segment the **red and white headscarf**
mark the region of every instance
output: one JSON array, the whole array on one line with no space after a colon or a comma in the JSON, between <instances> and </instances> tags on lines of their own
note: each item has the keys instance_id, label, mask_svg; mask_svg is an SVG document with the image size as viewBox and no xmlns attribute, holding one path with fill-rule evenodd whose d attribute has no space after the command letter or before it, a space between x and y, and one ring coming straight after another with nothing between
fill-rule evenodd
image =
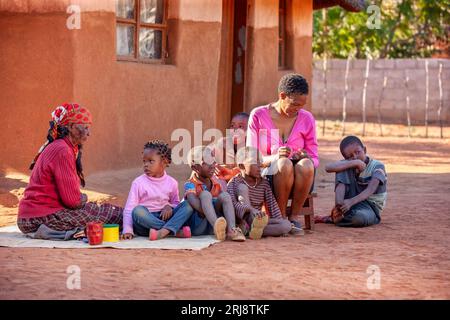
<instances>
[{"instance_id":1,"label":"red and white headscarf","mask_svg":"<svg viewBox=\"0 0 450 320\"><path fill-rule=\"evenodd\" d=\"M64 103L56 108L51 114L52 118L50 125L49 134L52 138L52 141L57 139L58 133L58 128L67 126L71 124L92 124L92 118L91 114L88 109L83 107L78 104L74 103ZM47 140L41 147L38 152L29 168L32 169L38 158L45 148L51 141ZM77 146L74 147L78 148Z\"/></svg>"},{"instance_id":2,"label":"red and white headscarf","mask_svg":"<svg viewBox=\"0 0 450 320\"><path fill-rule=\"evenodd\" d=\"M57 127L67 126L70 124L92 124L92 118L91 114L89 110L75 103L66 103L57 107L51 114L54 125L52 129L52 133L53 139L57 139Z\"/></svg>"}]
</instances>

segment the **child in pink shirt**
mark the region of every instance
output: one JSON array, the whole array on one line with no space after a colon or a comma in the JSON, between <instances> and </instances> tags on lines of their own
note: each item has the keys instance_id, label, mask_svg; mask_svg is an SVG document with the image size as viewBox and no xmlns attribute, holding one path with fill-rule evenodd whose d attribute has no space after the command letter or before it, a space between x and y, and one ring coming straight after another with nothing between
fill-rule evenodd
<instances>
[{"instance_id":1,"label":"child in pink shirt","mask_svg":"<svg viewBox=\"0 0 450 320\"><path fill-rule=\"evenodd\" d=\"M125 207L123 215L123 239L130 239L136 234L140 236L148 236L150 240L162 239L170 234L176 235L180 237L191 237L189 226L182 227L185 222L189 219L194 210L185 202L180 203L178 189L178 182L166 173L165 169L171 162L171 150L167 144L159 140L153 140L145 145L143 154L144 174L138 177L133 181Z\"/></svg>"}]
</instances>

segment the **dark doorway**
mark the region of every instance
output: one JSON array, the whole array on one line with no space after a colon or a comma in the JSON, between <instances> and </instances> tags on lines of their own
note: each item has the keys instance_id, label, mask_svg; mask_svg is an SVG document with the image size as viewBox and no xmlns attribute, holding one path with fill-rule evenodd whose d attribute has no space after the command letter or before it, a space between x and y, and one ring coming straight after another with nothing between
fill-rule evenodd
<instances>
[{"instance_id":1,"label":"dark doorway","mask_svg":"<svg viewBox=\"0 0 450 320\"><path fill-rule=\"evenodd\" d=\"M236 113L244 111L245 87L245 70L247 42L247 19L248 5L247 0L235 0L234 2L233 37L233 48L232 71L232 77L231 75L232 83L231 108L231 117Z\"/></svg>"}]
</instances>

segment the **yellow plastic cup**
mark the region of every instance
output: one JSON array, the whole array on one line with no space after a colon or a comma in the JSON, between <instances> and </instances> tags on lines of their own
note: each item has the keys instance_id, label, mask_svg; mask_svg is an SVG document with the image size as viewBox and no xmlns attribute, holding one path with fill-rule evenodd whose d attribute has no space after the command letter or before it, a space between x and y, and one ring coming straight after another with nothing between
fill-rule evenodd
<instances>
[{"instance_id":1,"label":"yellow plastic cup","mask_svg":"<svg viewBox=\"0 0 450 320\"><path fill-rule=\"evenodd\" d=\"M117 224L104 224L103 227L103 242L118 242L119 240L119 225Z\"/></svg>"}]
</instances>

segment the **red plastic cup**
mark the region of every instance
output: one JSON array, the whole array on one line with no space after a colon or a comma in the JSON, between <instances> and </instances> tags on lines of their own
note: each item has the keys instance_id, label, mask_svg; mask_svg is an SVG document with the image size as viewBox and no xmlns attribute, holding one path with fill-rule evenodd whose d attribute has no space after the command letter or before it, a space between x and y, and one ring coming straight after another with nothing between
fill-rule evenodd
<instances>
[{"instance_id":1,"label":"red plastic cup","mask_svg":"<svg viewBox=\"0 0 450 320\"><path fill-rule=\"evenodd\" d=\"M90 245L97 245L102 244L103 240L103 223L99 222L89 222L87 225L87 235L88 241Z\"/></svg>"}]
</instances>

